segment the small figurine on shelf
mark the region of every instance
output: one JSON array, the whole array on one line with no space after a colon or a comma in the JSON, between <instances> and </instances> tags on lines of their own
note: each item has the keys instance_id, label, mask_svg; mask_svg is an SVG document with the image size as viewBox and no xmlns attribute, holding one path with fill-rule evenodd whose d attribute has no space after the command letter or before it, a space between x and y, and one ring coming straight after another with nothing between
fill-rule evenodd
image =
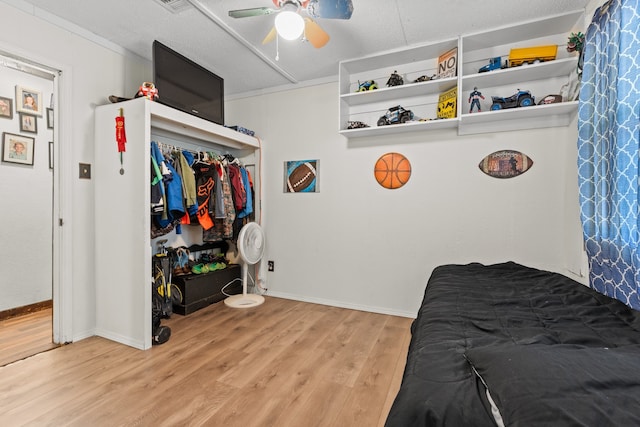
<instances>
[{"instance_id":1,"label":"small figurine on shelf","mask_svg":"<svg viewBox=\"0 0 640 427\"><path fill-rule=\"evenodd\" d=\"M485 99L481 92L479 92L477 87L474 87L474 89L470 94L468 102L472 105L470 105L469 113L472 113L473 111L474 106L477 107L479 113L481 110L480 99L484 100Z\"/></svg>"},{"instance_id":2,"label":"small figurine on shelf","mask_svg":"<svg viewBox=\"0 0 640 427\"><path fill-rule=\"evenodd\" d=\"M369 125L361 121L348 121L348 124L347 129L354 129L365 128L369 127Z\"/></svg>"},{"instance_id":3,"label":"small figurine on shelf","mask_svg":"<svg viewBox=\"0 0 640 427\"><path fill-rule=\"evenodd\" d=\"M416 83L434 80L436 79L436 74L434 74L431 76L423 75L414 80L414 83Z\"/></svg>"},{"instance_id":4,"label":"small figurine on shelf","mask_svg":"<svg viewBox=\"0 0 640 427\"><path fill-rule=\"evenodd\" d=\"M378 87L377 83L373 80L368 80L364 82L362 82L358 81L358 92L361 92L378 89Z\"/></svg>"},{"instance_id":5,"label":"small figurine on shelf","mask_svg":"<svg viewBox=\"0 0 640 427\"><path fill-rule=\"evenodd\" d=\"M386 84L386 85L390 87L393 86L403 85L404 81L402 77L398 74L397 75L397 71L394 71L390 76Z\"/></svg>"},{"instance_id":6,"label":"small figurine on shelf","mask_svg":"<svg viewBox=\"0 0 640 427\"><path fill-rule=\"evenodd\" d=\"M583 65L583 49L585 37L583 33L579 32L577 33L571 33L568 40L566 50L571 53L574 52L578 52L579 58L577 68L577 73L581 76Z\"/></svg>"},{"instance_id":7,"label":"small figurine on shelf","mask_svg":"<svg viewBox=\"0 0 640 427\"><path fill-rule=\"evenodd\" d=\"M157 101L159 97L158 95L158 91L155 87L154 83L148 82L143 82L139 89L139 90L136 94L135 98L141 97L145 97L150 100Z\"/></svg>"},{"instance_id":8,"label":"small figurine on shelf","mask_svg":"<svg viewBox=\"0 0 640 427\"><path fill-rule=\"evenodd\" d=\"M585 36L580 32L576 33L571 33L569 37L566 49L569 53L576 51L580 53L582 52Z\"/></svg>"}]
</instances>

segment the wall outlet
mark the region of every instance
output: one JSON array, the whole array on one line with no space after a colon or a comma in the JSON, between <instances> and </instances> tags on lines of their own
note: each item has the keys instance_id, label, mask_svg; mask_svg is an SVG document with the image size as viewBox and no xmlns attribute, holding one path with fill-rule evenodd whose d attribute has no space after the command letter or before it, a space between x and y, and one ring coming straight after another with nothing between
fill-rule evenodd
<instances>
[{"instance_id":1,"label":"wall outlet","mask_svg":"<svg viewBox=\"0 0 640 427\"><path fill-rule=\"evenodd\" d=\"M268 269L269 272L273 272L274 270L274 261L267 261Z\"/></svg>"},{"instance_id":2,"label":"wall outlet","mask_svg":"<svg viewBox=\"0 0 640 427\"><path fill-rule=\"evenodd\" d=\"M83 163L79 163L79 178L82 179L91 179L91 164Z\"/></svg>"}]
</instances>

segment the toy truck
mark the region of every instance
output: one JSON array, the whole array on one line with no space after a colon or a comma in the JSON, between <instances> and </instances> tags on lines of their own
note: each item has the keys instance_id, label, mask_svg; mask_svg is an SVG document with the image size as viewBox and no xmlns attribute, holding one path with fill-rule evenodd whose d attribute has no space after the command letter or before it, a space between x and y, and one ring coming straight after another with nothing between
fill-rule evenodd
<instances>
[{"instance_id":1,"label":"toy truck","mask_svg":"<svg viewBox=\"0 0 640 427\"><path fill-rule=\"evenodd\" d=\"M478 71L480 73L491 71L497 69L506 68L506 63L503 67L501 57L493 57L492 59L491 57L489 64L486 65L480 68Z\"/></svg>"},{"instance_id":2,"label":"toy truck","mask_svg":"<svg viewBox=\"0 0 640 427\"><path fill-rule=\"evenodd\" d=\"M507 63L509 67L519 66L526 63L529 64L540 62L548 61L556 59L557 49L557 45L546 45L544 46L539 46L524 48L517 48L511 49Z\"/></svg>"}]
</instances>

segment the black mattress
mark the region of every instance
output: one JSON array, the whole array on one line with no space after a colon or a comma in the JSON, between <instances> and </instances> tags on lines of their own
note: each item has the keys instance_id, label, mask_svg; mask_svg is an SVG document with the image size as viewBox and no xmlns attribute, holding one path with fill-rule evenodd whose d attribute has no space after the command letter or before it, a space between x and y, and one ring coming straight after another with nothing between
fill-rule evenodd
<instances>
[{"instance_id":1,"label":"black mattress","mask_svg":"<svg viewBox=\"0 0 640 427\"><path fill-rule=\"evenodd\" d=\"M386 422L386 427L437 426L496 426L501 421L508 426L640 426L640 312L633 310L617 300L607 297L560 274L530 268L512 262L487 266L479 264L439 266L435 269L427 285L422 305L412 327L412 337L402 384Z\"/></svg>"}]
</instances>

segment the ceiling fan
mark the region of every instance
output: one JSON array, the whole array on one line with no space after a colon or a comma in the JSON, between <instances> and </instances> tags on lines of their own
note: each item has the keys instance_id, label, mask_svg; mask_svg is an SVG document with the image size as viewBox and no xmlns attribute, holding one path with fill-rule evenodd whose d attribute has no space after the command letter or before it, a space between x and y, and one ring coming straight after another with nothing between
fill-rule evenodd
<instances>
[{"instance_id":1,"label":"ceiling fan","mask_svg":"<svg viewBox=\"0 0 640 427\"><path fill-rule=\"evenodd\" d=\"M229 11L229 17L240 18L276 14L275 25L263 40L263 44L269 43L278 35L288 40L294 40L300 38L304 32L304 38L317 48L323 47L329 40L329 35L311 18L332 19L350 19L353 11L352 0L272 0L276 8L264 7L234 10ZM303 10L307 16L302 15Z\"/></svg>"}]
</instances>

